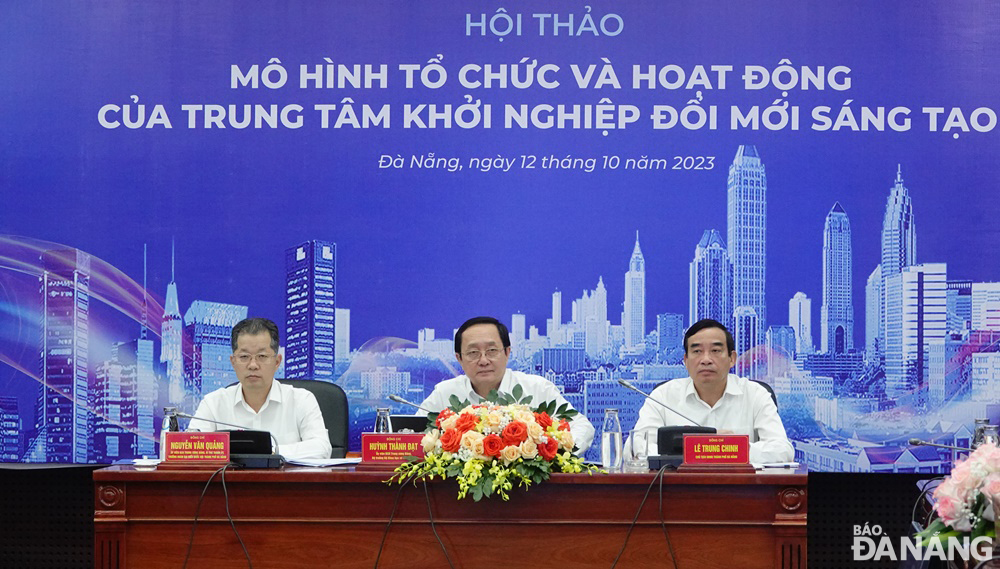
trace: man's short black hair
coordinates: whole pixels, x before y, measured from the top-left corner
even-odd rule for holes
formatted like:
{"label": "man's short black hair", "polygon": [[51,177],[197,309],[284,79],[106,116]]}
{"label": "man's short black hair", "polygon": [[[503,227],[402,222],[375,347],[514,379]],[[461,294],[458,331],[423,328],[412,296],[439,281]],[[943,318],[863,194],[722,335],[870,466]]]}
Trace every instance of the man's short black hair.
{"label": "man's short black hair", "polygon": [[241,321],[234,326],[231,335],[231,343],[233,352],[236,352],[238,347],[237,340],[239,336],[244,334],[255,335],[265,331],[269,333],[271,340],[270,346],[276,355],[279,351],[280,340],[278,328],[274,322],[265,318],[249,318]]}
{"label": "man's short black hair", "polygon": [[461,343],[462,335],[469,327],[479,324],[491,324],[496,326],[504,349],[509,348],[511,344],[508,330],[506,326],[496,318],[484,316],[480,316],[469,319],[460,326],[455,335],[455,354],[461,354]]}
{"label": "man's short black hair", "polygon": [[687,354],[688,348],[688,339],[695,334],[705,329],[716,328],[723,330],[725,334],[726,341],[727,353],[732,353],[735,349],[735,341],[729,330],[721,323],[713,319],[702,319],[689,327],[685,333],[683,341],[684,353]]}

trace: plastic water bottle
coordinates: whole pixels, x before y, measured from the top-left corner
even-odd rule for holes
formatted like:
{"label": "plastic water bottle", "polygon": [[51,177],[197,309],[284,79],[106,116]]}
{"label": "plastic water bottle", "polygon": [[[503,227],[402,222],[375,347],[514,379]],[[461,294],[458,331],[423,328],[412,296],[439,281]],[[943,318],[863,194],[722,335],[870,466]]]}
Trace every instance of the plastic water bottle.
{"label": "plastic water bottle", "polygon": [[390,421],[389,408],[377,408],[377,413],[374,432],[377,433],[392,433],[391,423]]}
{"label": "plastic water bottle", "polygon": [[606,410],[603,426],[602,435],[602,466],[610,472],[616,472],[621,470],[622,466],[622,456],[623,444],[622,431],[618,415],[618,409],[610,408]]}
{"label": "plastic water bottle", "polygon": [[167,432],[179,430],[176,414],[177,408],[175,407],[164,407],[163,412],[163,419],[161,427],[159,456],[160,460],[164,460],[166,452],[166,440],[165,436]]}

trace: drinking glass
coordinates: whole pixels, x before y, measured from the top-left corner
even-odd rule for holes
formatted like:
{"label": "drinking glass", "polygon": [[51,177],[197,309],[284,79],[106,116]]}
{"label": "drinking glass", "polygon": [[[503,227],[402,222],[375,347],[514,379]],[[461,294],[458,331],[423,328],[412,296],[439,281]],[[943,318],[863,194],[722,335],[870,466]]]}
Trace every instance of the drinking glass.
{"label": "drinking glass", "polygon": [[626,443],[627,451],[624,469],[627,472],[642,473],[649,471],[648,458],[649,443],[655,440],[656,430],[646,429],[634,429],[629,432],[628,442]]}

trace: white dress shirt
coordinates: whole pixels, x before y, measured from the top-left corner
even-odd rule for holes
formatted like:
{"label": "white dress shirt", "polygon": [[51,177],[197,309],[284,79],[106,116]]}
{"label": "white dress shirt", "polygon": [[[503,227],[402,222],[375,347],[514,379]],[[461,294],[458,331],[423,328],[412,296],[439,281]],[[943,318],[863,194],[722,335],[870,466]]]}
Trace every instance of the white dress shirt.
{"label": "white dress shirt", "polygon": [[[555,400],[557,408],[566,402],[571,410],[573,407],[562,395],[554,384],[542,377],[507,369],[497,390],[500,393],[510,393],[515,385],[521,385],[524,396],[533,396],[528,405],[532,407]],[[450,406],[449,397],[453,394],[463,401],[468,401],[473,404],[479,403],[483,400],[474,390],[470,380],[465,374],[438,383],[431,394],[419,405],[424,408],[433,411],[440,411]],[[579,413],[570,422],[570,430],[578,450],[576,454],[582,456],[590,447],[594,437],[595,428],[583,414]]]}
{"label": "white dress shirt", "polygon": [[[753,463],[785,462],[794,460],[794,450],[787,438],[785,430],[775,404],[766,388],[744,378],[729,373],[723,397],[712,407],[699,397],[690,377],[669,380],[652,391],[650,397],[665,404],[703,426],[749,435],[750,445],[749,460]],[[690,421],[647,399],[640,410],[635,429],[653,429],[663,426],[692,425]],[[652,436],[650,454],[656,454],[656,439]]]}
{"label": "white dress shirt", "polygon": [[287,459],[320,459],[331,458],[332,448],[327,430],[316,398],[310,391],[282,384],[275,379],[259,412],[255,412],[243,397],[242,385],[238,384],[219,389],[205,396],[189,425],[189,430],[202,431],[226,430],[234,428],[221,423],[228,423],[250,429],[270,432],[278,442],[277,452]]}

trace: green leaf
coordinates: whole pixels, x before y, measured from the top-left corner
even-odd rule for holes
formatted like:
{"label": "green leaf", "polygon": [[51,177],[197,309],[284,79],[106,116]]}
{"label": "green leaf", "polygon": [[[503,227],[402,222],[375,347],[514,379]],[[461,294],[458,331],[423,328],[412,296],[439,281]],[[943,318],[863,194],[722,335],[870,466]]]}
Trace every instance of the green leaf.
{"label": "green leaf", "polygon": [[529,395],[525,397],[518,403],[522,404],[527,405],[532,401],[533,396]]}
{"label": "green leaf", "polygon": [[520,400],[523,394],[523,387],[519,384],[515,384],[512,390],[511,394],[514,400]]}
{"label": "green leaf", "polygon": [[452,394],[449,399],[450,406],[452,410],[456,411],[456,412],[462,408],[462,403],[456,395]]}
{"label": "green leaf", "polygon": [[499,395],[497,390],[493,388],[487,395],[485,399],[486,401],[494,404],[498,402],[498,397]]}
{"label": "green leaf", "polygon": [[566,410],[569,405],[569,403],[568,402],[559,406],[555,413],[557,414],[555,415],[560,417],[564,414]]}
{"label": "green leaf", "polygon": [[569,409],[563,413],[563,418],[566,418],[567,420],[571,419],[579,414],[579,412],[575,409]]}
{"label": "green leaf", "polygon": [[428,413],[427,417],[428,419],[428,429],[432,426],[436,425],[436,421],[438,417],[440,414],[440,412],[435,412],[433,413]]}

